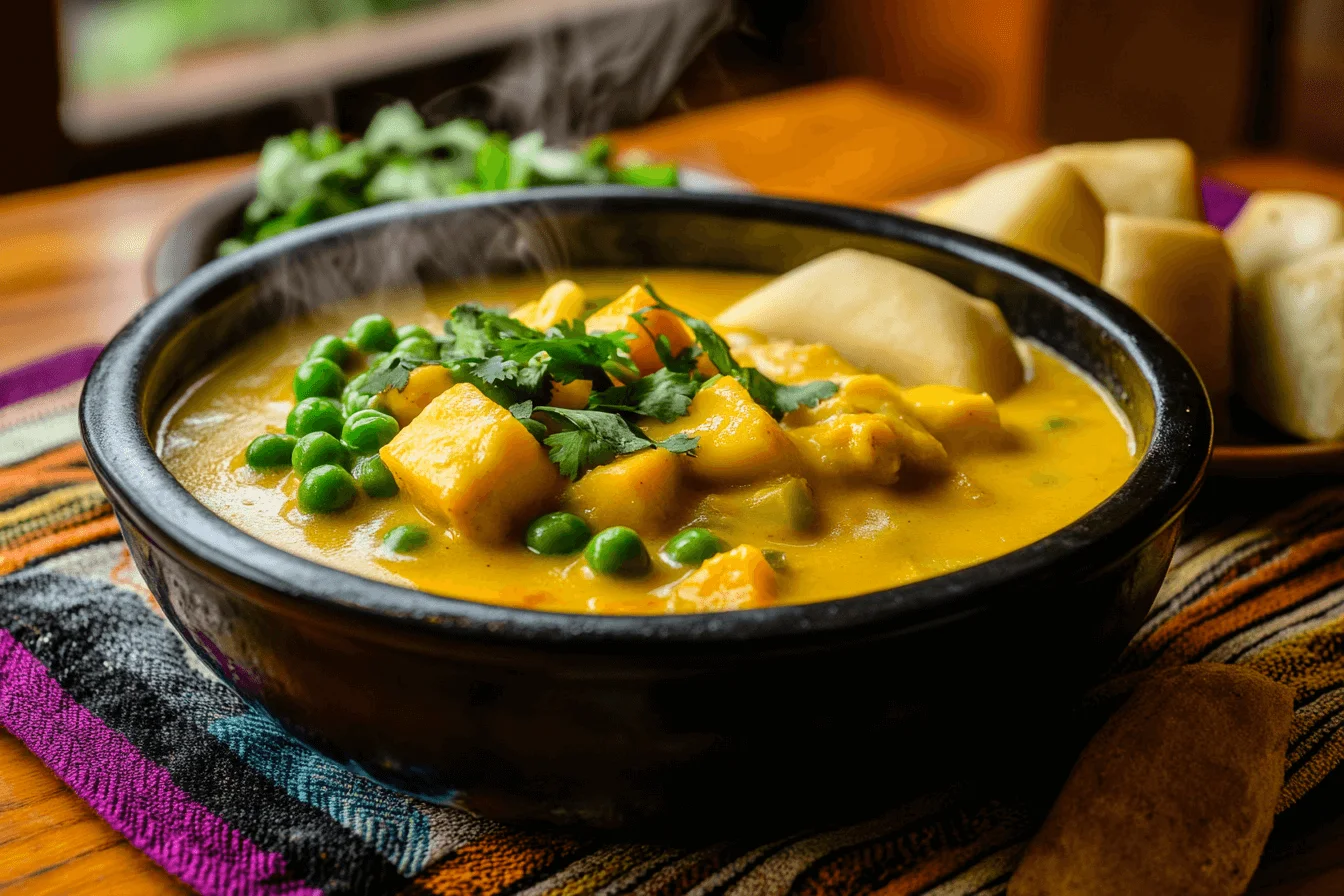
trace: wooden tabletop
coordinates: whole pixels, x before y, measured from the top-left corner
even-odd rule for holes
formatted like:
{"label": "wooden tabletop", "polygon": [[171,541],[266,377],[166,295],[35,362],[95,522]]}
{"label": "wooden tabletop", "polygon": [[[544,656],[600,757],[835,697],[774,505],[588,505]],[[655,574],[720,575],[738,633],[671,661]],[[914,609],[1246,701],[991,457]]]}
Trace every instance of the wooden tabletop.
{"label": "wooden tabletop", "polygon": [[[1034,150],[1034,141],[986,130],[866,81],[841,81],[680,116],[622,135],[620,144],[742,179],[763,191],[828,201],[879,206],[958,183],[976,171]],[[153,240],[177,215],[251,163],[238,158],[128,175],[0,199],[0,370],[75,344],[105,342],[146,300],[144,266]],[[59,894],[99,891],[111,894],[185,893],[187,889],[137,852],[8,734],[0,730],[0,891]],[[1254,892],[1282,896],[1344,892],[1344,814],[1340,812],[1279,847],[1262,868]],[[1296,186],[1344,196],[1344,173],[1295,160],[1263,157],[1225,162],[1209,170],[1251,188]]]}

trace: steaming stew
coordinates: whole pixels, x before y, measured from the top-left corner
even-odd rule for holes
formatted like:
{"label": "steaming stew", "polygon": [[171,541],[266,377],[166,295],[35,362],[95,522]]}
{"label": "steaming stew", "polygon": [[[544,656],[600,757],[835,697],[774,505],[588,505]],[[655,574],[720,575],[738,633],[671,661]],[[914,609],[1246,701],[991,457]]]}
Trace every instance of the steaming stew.
{"label": "steaming stew", "polygon": [[1028,380],[1000,398],[939,384],[901,390],[887,377],[859,370],[830,346],[768,339],[747,328],[704,324],[767,280],[756,275],[671,270],[648,272],[654,293],[640,286],[644,272],[580,271],[558,284],[523,278],[418,294],[373,295],[279,324],[252,338],[187,388],[159,422],[158,451],[171,471],[207,507],[244,531],[295,554],[370,578],[480,601],[556,611],[641,614],[735,609],[842,597],[938,575],[1004,554],[1073,522],[1116,489],[1134,468],[1132,438],[1116,411],[1090,381],[1046,350],[1031,345]]}

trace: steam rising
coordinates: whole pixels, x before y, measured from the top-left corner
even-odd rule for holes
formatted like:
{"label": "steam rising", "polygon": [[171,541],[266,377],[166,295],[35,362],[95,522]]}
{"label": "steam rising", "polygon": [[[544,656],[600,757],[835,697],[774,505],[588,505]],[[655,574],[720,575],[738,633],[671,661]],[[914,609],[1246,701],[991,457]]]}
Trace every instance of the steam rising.
{"label": "steam rising", "polygon": [[[521,39],[499,70],[485,82],[449,90],[421,109],[431,123],[462,115],[472,115],[517,134],[540,129],[552,143],[570,141],[646,119],[695,55],[732,20],[731,0],[640,0],[623,12],[543,30]],[[539,209],[522,214],[493,210],[450,219],[399,220],[357,241],[345,240],[278,261],[263,274],[258,290],[271,312],[290,314],[360,294],[419,288],[417,284],[471,280],[491,275],[563,269],[568,259],[561,228]]]}

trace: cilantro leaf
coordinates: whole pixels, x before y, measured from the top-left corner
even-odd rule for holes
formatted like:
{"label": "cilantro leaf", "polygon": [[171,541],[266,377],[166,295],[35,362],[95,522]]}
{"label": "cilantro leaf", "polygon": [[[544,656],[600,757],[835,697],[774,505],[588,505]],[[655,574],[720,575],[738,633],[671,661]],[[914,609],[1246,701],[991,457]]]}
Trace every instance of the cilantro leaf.
{"label": "cilantro leaf", "polygon": [[544,439],[544,444],[550,448],[549,457],[557,466],[561,474],[571,479],[578,479],[581,473],[592,467],[609,462],[615,457],[615,452],[597,436],[584,430],[574,429],[551,434]]}
{"label": "cilantro leaf", "polygon": [[664,302],[646,278],[644,286],[659,307],[679,317],[692,331],[711,362],[722,374],[734,377],[745,387],[753,399],[777,419],[801,406],[814,407],[818,402],[835,394],[838,390],[838,385],[830,381],[820,380],[800,385],[786,385],[777,383],[755,368],[741,365],[733,358],[729,347],[723,339],[707,322],[694,318]]}
{"label": "cilantro leaf", "polygon": [[676,433],[661,441],[654,444],[674,454],[687,454],[693,456],[699,441],[699,436],[691,436],[685,433]]}
{"label": "cilantro leaf", "polygon": [[701,383],[688,374],[663,368],[628,385],[614,387],[590,396],[588,404],[589,409],[631,413],[655,418],[666,424],[687,414],[692,399],[701,387]]}
{"label": "cilantro leaf", "polygon": [[565,476],[575,480],[589,468],[609,462],[618,455],[633,453],[653,446],[654,442],[635,426],[617,413],[591,410],[576,410],[546,406],[535,409],[534,413],[545,413],[563,428],[545,439],[545,444],[553,449],[549,455]]}
{"label": "cilantro leaf", "polygon": [[435,362],[429,359],[415,358],[397,354],[387,356],[369,371],[359,391],[364,394],[375,395],[389,389],[403,390],[408,383],[410,372],[421,366]]}

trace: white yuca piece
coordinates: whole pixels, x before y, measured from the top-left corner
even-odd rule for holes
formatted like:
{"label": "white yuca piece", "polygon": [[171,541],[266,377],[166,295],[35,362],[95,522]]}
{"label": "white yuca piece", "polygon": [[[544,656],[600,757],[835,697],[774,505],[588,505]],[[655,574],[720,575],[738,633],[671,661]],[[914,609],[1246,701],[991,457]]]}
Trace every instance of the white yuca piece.
{"label": "white yuca piece", "polygon": [[1108,213],[1114,212],[1202,221],[1203,212],[1193,151],[1182,141],[1174,139],[1137,139],[1115,142],[1066,144],[1047,150],[1048,155],[1071,166],[1080,173]]}
{"label": "white yuca piece", "polygon": [[1040,256],[1096,283],[1101,273],[1105,210],[1076,170],[1050,157],[1039,156],[995,167],[973,179],[952,194],[938,198],[915,213],[924,220],[992,239]]}
{"label": "white yuca piece", "polygon": [[1291,191],[1258,191],[1253,194],[1237,217],[1225,232],[1226,241],[1236,267],[1240,286],[1244,293],[1258,288],[1261,279],[1275,269],[1344,238],[1344,205],[1332,198],[1316,194]]}
{"label": "white yuca piece", "polygon": [[1023,367],[1010,330],[996,304],[974,297],[927,271],[877,255],[852,249],[833,251],[785,274],[731,306],[717,317],[717,324],[752,329],[770,338],[829,344],[849,362],[908,386],[934,383],[957,386],[1001,398],[1023,382]]}
{"label": "white yuca piece", "polygon": [[1112,214],[1106,218],[1106,256],[1101,286],[1146,316],[1182,349],[1196,368],[1217,408],[1228,397],[1232,384],[1232,307],[1235,272],[1220,232],[1211,225],[1178,219]]}
{"label": "white yuca piece", "polygon": [[1344,242],[1337,242],[1266,276],[1261,288],[1242,296],[1238,304],[1238,389],[1243,398],[1261,416],[1283,430],[1306,439],[1321,440],[1344,438]]}

